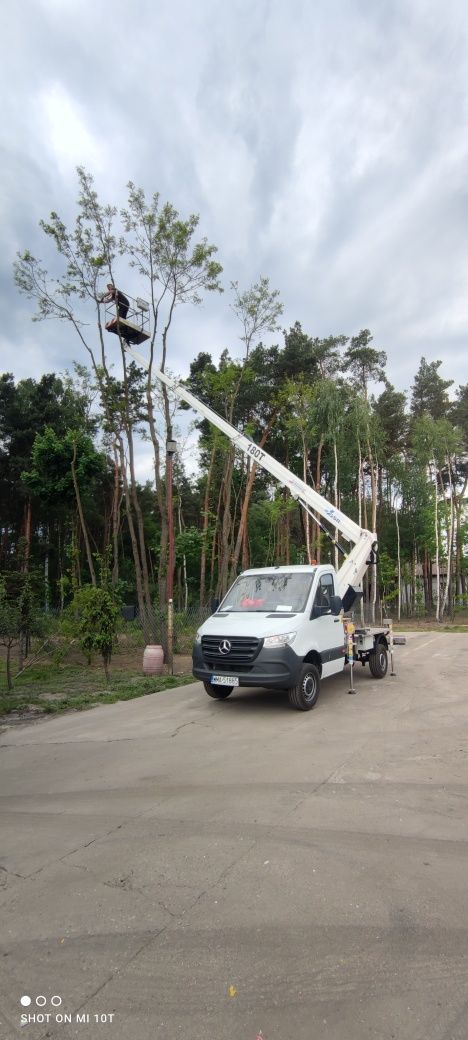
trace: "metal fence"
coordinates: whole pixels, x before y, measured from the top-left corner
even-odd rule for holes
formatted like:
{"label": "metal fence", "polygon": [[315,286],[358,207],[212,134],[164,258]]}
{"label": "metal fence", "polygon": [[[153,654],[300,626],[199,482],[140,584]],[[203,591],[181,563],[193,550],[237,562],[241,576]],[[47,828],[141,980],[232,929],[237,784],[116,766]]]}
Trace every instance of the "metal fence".
{"label": "metal fence", "polygon": [[209,607],[201,609],[197,604],[182,612],[172,610],[172,619],[170,611],[166,605],[163,607],[146,610],[143,616],[138,610],[132,608],[134,617],[130,617],[131,612],[129,608],[124,609],[123,615],[126,620],[123,633],[133,634],[137,639],[141,639],[141,645],[148,644],[157,644],[163,647],[166,659],[170,658],[172,643],[172,654],[191,654],[196,633],[201,624],[210,616],[211,612]]}

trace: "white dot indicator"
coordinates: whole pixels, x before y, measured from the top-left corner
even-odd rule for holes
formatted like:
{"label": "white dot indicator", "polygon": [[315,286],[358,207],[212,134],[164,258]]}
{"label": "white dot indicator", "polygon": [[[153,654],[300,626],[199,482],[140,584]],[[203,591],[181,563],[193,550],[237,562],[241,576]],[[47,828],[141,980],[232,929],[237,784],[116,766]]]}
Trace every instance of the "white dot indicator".
{"label": "white dot indicator", "polygon": [[30,1005],[32,1001],[31,1002],[31,997],[27,996],[29,995],[25,995],[21,997],[20,1001],[21,1005],[25,1007]]}

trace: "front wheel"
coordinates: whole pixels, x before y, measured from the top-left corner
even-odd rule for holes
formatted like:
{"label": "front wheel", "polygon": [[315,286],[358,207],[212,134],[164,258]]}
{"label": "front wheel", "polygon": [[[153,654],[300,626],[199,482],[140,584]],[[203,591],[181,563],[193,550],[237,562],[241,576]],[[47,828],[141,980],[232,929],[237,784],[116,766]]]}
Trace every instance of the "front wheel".
{"label": "front wheel", "polygon": [[377,679],[381,679],[385,677],[388,667],[388,657],[386,647],[382,644],[378,644],[369,654],[369,666],[372,676]]}
{"label": "front wheel", "polygon": [[318,699],[320,690],[320,677],[318,669],[314,664],[306,664],[303,668],[298,683],[287,691],[290,705],[297,710],[306,711],[311,710],[315,705]]}
{"label": "front wheel", "polygon": [[234,687],[230,686],[225,686],[215,685],[205,680],[203,683],[206,693],[213,698],[222,700],[227,698],[231,693]]}

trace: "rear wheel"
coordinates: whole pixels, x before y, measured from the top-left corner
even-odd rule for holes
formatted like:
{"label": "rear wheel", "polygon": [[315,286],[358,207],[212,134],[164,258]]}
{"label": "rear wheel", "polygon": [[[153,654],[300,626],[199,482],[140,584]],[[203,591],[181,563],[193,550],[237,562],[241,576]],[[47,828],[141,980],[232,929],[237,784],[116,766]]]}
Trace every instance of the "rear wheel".
{"label": "rear wheel", "polygon": [[207,681],[203,682],[206,693],[211,697],[217,699],[226,699],[231,693],[234,687],[228,686],[215,685]]}
{"label": "rear wheel", "polygon": [[369,666],[372,676],[377,679],[381,679],[385,677],[388,667],[388,657],[386,647],[382,644],[378,644],[369,655]]}
{"label": "rear wheel", "polygon": [[320,690],[320,677],[318,669],[314,664],[306,664],[303,668],[298,683],[287,691],[290,704],[294,709],[305,711],[311,710],[315,705],[318,699]]}

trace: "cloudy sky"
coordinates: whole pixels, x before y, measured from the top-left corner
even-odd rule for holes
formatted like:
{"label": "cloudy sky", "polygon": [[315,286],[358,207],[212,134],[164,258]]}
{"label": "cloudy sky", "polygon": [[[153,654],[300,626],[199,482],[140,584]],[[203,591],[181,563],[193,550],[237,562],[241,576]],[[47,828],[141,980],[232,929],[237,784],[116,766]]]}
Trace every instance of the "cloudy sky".
{"label": "cloudy sky", "polygon": [[[55,208],[66,221],[74,217],[77,163],[92,171],[101,199],[123,204],[128,179],[172,202],[182,215],[199,212],[201,233],[218,246],[226,290],[233,279],[244,289],[264,274],[282,295],[285,328],[298,319],[310,335],[353,334],[368,326],[376,346],[387,351],[389,377],[399,389],[409,389],[421,356],[443,359],[442,374],[459,384],[468,382],[468,10],[464,0],[246,0],[216,0],[36,0],[6,0],[2,6],[2,118],[0,122],[3,246],[0,256],[0,287],[2,295],[1,368],[21,377],[65,368],[85,359],[72,331],[61,325],[31,323],[32,306],[15,291],[10,270],[16,251],[26,247],[49,264],[51,257],[37,222]],[[227,291],[221,298],[207,298],[202,308],[180,310],[174,329],[170,366],[183,375],[198,350],[241,352]],[[123,268],[118,275],[122,287],[139,290]]]}

